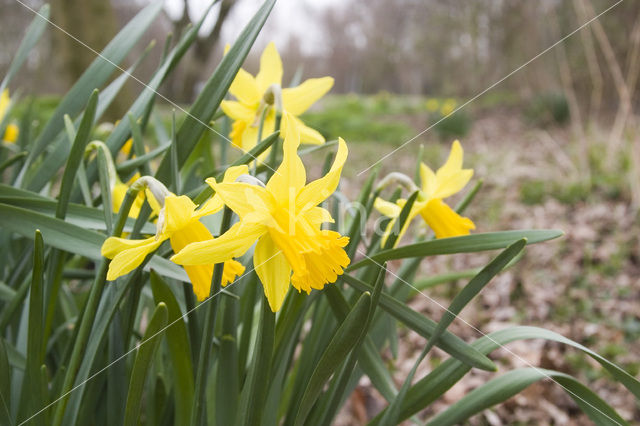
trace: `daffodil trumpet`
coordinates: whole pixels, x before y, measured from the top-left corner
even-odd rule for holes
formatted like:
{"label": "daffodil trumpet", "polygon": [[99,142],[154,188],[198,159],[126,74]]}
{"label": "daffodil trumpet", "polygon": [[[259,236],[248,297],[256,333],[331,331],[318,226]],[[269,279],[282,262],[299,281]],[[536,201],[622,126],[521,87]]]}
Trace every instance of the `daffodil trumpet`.
{"label": "daffodil trumpet", "polygon": [[[169,240],[175,254],[190,243],[213,240],[213,236],[204,224],[200,222],[200,218],[220,211],[225,206],[220,197],[215,195],[199,207],[186,196],[173,194],[160,182],[149,176],[144,176],[134,182],[128,190],[127,194],[145,189],[146,193],[151,195],[159,207],[156,235],[143,239],[134,240],[118,237],[110,237],[102,244],[102,255],[112,260],[107,275],[107,280],[113,280],[132,271],[140,265],[148,255],[157,250],[164,241]],[[185,270],[192,284],[194,293],[200,302],[209,296],[214,263],[192,266],[186,266]],[[236,277],[244,272],[244,267],[238,262],[230,258],[224,262],[222,286],[234,281]],[[223,182],[233,182],[238,176],[247,172],[247,166],[230,167],[225,174]]]}
{"label": "daffodil trumpet", "polygon": [[264,186],[244,181],[219,182],[211,178],[206,181],[226,205],[238,215],[241,220],[216,239],[189,244],[171,259],[181,265],[216,264],[241,255],[246,252],[256,243],[253,258],[254,267],[261,282],[271,310],[275,312],[279,310],[290,287],[310,293],[312,289],[321,289],[326,285],[335,281],[350,261],[344,249],[350,239],[334,231],[321,229],[321,224],[334,221],[329,212],[318,205],[326,199],[336,190],[348,152],[346,144],[340,137],[337,155],[331,168],[326,176],[306,184],[306,171],[297,151],[300,141],[300,131],[291,115],[284,112],[283,125],[286,129],[283,147],[284,154],[280,166]]}
{"label": "daffodil trumpet", "polygon": [[[442,238],[466,235],[475,228],[475,224],[468,218],[461,216],[445,203],[444,199],[462,190],[473,176],[473,169],[462,169],[463,159],[463,150],[457,139],[453,144],[448,158],[444,165],[434,172],[424,163],[420,163],[420,174],[421,184],[416,201],[411,207],[408,217],[399,233],[396,243],[400,240],[414,217],[420,215],[428,227],[433,230],[436,238]],[[382,237],[382,245],[384,246],[388,237],[397,225],[396,223],[402,209],[406,203],[406,199],[400,199],[393,203],[377,197],[373,206],[381,213],[391,219]],[[385,184],[393,181],[406,183],[406,177],[399,179],[396,175]]]}

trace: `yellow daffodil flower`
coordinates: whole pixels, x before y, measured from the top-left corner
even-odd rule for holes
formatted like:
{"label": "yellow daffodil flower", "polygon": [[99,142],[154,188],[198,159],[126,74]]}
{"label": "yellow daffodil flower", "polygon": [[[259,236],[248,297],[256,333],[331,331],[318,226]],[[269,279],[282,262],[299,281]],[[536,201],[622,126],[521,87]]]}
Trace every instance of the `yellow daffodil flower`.
{"label": "yellow daffodil flower", "polygon": [[206,181],[230,208],[240,217],[240,221],[219,237],[213,240],[190,244],[171,259],[175,262],[184,265],[196,265],[222,262],[245,253],[257,240],[253,258],[255,269],[263,285],[265,295],[273,312],[279,311],[290,286],[310,293],[311,289],[322,289],[326,284],[334,282],[350,261],[344,249],[349,240],[337,232],[321,229],[321,224],[333,221],[329,212],[318,205],[336,190],[348,152],[346,144],[340,137],[338,152],[330,171],[323,177],[306,184],[306,171],[297,151],[300,141],[299,127],[289,115],[285,115],[286,135],[283,146],[284,152],[282,163],[266,186],[250,184],[250,177],[234,183],[217,183],[213,178]]}
{"label": "yellow daffodil flower", "polygon": [[[178,196],[167,191],[158,222],[158,233],[154,236],[145,239],[133,240],[115,237],[111,237],[104,241],[101,251],[102,255],[112,260],[110,264],[107,276],[107,280],[113,280],[128,273],[139,266],[148,254],[156,250],[168,238],[175,254],[191,243],[212,240],[212,236],[208,229],[198,220],[204,216],[210,215],[222,209],[224,205],[220,197],[215,196],[206,202],[199,208],[186,196]],[[194,266],[186,266],[185,269],[192,283],[194,292],[198,300],[202,301],[209,295],[214,263]],[[224,265],[222,281],[223,286],[234,281],[235,277],[244,272],[244,267],[238,262],[229,258]],[[239,176],[248,172],[247,166],[230,167],[225,174],[223,182],[232,182]]]}
{"label": "yellow daffodil flower", "polygon": [[[17,125],[10,123],[6,127],[2,140],[8,143],[14,143],[17,141],[19,133],[19,129]],[[9,90],[5,88],[0,95],[0,123],[4,119],[10,104]]]}
{"label": "yellow daffodil flower", "polygon": [[[112,209],[114,213],[118,212],[123,202],[127,192],[131,184],[141,177],[137,172],[127,183],[123,183],[116,175],[111,189],[112,203]],[[145,199],[145,193],[139,192],[130,209],[128,216],[132,218],[137,218],[144,203]],[[153,197],[147,197],[152,208],[156,215],[159,211],[161,209]]]}
{"label": "yellow daffodil flower", "polygon": [[425,102],[425,106],[427,110],[427,111],[432,113],[437,111],[440,107],[440,105],[439,101],[435,98],[430,98]]}
{"label": "yellow daffodil flower", "polygon": [[[436,238],[442,238],[466,235],[476,227],[470,219],[459,215],[442,200],[454,194],[464,188],[473,175],[473,169],[462,169],[463,159],[463,150],[458,140],[453,143],[448,159],[445,164],[434,173],[425,163],[420,164],[421,187],[417,198],[412,207],[407,220],[399,235],[398,242],[403,235],[412,219],[419,214],[430,228],[434,231]],[[373,206],[385,216],[392,218],[383,236],[382,244],[385,243],[392,230],[406,200],[400,199],[394,204],[377,197]]]}
{"label": "yellow daffodil flower", "polygon": [[[274,132],[276,119],[276,109],[281,109],[283,113],[287,112],[298,126],[302,143],[321,144],[325,142],[324,137],[317,131],[307,126],[297,117],[303,113],[314,103],[330,90],[334,82],[333,78],[327,77],[308,79],[298,86],[293,88],[281,88],[283,71],[282,62],[274,43],[270,42],[266,47],[261,57],[259,71],[255,78],[244,69],[240,69],[229,89],[230,93],[236,97],[238,101],[222,101],[221,108],[228,116],[234,120],[230,136],[233,144],[244,151],[248,151],[257,144],[259,128],[263,113],[267,109],[260,140]],[[286,130],[281,126],[281,131]]]}
{"label": "yellow daffodil flower", "polygon": [[456,99],[448,98],[443,103],[440,109],[440,112],[442,116],[446,116],[454,112],[457,105],[457,104],[455,100]]}

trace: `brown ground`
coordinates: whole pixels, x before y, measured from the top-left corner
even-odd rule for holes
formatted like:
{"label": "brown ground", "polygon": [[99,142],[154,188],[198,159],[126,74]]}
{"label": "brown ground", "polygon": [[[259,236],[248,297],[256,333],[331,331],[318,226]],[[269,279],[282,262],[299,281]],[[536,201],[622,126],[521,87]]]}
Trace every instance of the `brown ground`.
{"label": "brown ground", "polygon": [[[530,247],[519,264],[495,278],[460,316],[484,333],[516,325],[533,325],[550,329],[591,348],[639,377],[640,355],[640,219],[636,209],[632,208],[625,187],[615,199],[596,190],[582,201],[562,202],[551,196],[533,205],[523,203],[522,185],[535,179],[569,185],[581,179],[576,157],[579,147],[569,142],[569,132],[565,129],[538,130],[526,126],[515,113],[500,111],[475,121],[470,135],[462,141],[465,151],[465,163],[475,167],[475,178],[483,178],[486,184],[466,214],[475,221],[479,232],[512,229],[558,228],[565,232],[564,238]],[[595,361],[578,351],[559,344],[531,340],[512,343],[508,347],[516,356],[503,349],[493,353],[492,358],[500,363],[500,374],[513,368],[530,365],[563,371],[576,376],[632,423],[640,423],[640,406],[631,393],[611,379]],[[589,424],[588,420],[559,385],[545,381],[535,384],[508,401],[471,419],[470,424]],[[384,402],[365,378],[335,424],[360,424],[365,413],[369,419],[384,406]],[[413,172],[419,143],[425,143],[428,152],[434,151],[432,165],[437,166],[450,145],[435,141],[432,135],[416,141],[383,162],[381,175],[394,170]],[[357,172],[393,148],[388,146],[377,147],[352,143],[350,161],[345,168],[346,183],[342,188],[352,200],[364,176],[356,176]],[[484,265],[490,257],[486,255],[459,255],[426,259],[420,273],[424,276]],[[486,382],[493,375],[473,369],[466,377],[420,416],[425,419],[447,407],[474,388]],[[400,350],[394,375],[399,387],[426,341],[402,328]],[[410,303],[413,308],[435,319],[440,317],[442,309],[426,297],[418,295]],[[451,284],[445,284],[426,291],[429,296],[445,306],[451,301]],[[478,338],[480,333],[457,319],[449,329],[468,341]],[[430,372],[429,361],[424,361],[416,380]],[[429,357],[445,357],[441,352],[435,351]]]}

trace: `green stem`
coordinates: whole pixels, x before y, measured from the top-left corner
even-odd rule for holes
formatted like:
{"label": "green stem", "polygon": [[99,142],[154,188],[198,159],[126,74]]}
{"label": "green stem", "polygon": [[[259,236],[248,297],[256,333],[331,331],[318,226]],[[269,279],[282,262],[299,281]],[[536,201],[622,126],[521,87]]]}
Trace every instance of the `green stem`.
{"label": "green stem", "polygon": [[[218,304],[216,299],[212,300],[220,290],[224,263],[217,263],[214,268],[209,299],[202,303],[207,303],[201,343],[196,374],[196,380],[191,423],[192,426],[206,425],[206,386],[209,368],[209,364],[211,353],[211,345],[214,335],[215,322]],[[232,213],[230,209],[225,207],[220,232],[223,233],[229,228],[231,220]]]}
{"label": "green stem", "polygon": [[[59,426],[62,424],[64,414],[68,400],[68,395],[72,388],[81,363],[102,293],[106,283],[106,277],[110,260],[103,258],[98,269],[95,280],[87,300],[71,355],[61,391],[61,398],[58,402],[54,417],[53,426]],[[117,222],[114,228],[113,235],[118,236],[121,234],[129,212],[137,195],[137,190],[128,189],[124,200],[118,215]]]}

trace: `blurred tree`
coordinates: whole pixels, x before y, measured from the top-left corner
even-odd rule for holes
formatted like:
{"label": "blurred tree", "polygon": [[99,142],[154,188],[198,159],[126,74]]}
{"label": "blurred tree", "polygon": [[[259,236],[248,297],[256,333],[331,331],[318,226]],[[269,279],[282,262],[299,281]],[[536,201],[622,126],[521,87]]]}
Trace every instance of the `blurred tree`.
{"label": "blurred tree", "polygon": [[[190,56],[191,60],[185,61],[183,74],[179,76],[175,75],[170,84],[170,96],[172,100],[184,102],[189,102],[195,97],[198,83],[203,79],[209,59],[214,51],[219,40],[222,27],[232,9],[238,0],[222,0],[213,13],[217,13],[215,24],[209,33],[205,35],[200,34],[193,46],[191,55]],[[174,35],[178,38],[191,23],[192,16],[188,0],[182,0],[183,6],[183,12],[180,19],[173,21]]]}

